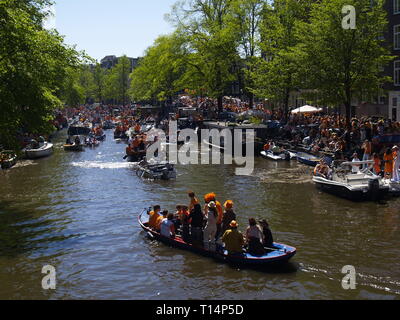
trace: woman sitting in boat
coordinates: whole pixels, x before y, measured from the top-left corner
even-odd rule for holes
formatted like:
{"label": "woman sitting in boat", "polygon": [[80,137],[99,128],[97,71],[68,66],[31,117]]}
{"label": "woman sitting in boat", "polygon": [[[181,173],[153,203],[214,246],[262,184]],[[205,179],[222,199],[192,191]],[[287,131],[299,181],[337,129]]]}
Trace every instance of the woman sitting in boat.
{"label": "woman sitting in boat", "polygon": [[259,221],[261,228],[262,226],[263,238],[263,244],[264,248],[269,249],[274,249],[274,247],[273,242],[274,242],[272,233],[269,227],[269,226],[268,222],[264,219]]}
{"label": "woman sitting in boat", "polygon": [[239,231],[238,230],[238,224],[235,220],[230,223],[230,229],[229,229],[223,234],[222,239],[222,240],[225,245],[225,249],[228,251],[228,255],[243,255],[243,249],[244,241],[243,234]]}
{"label": "woman sitting in boat", "polygon": [[249,222],[249,226],[246,231],[246,241],[248,245],[248,253],[255,256],[260,256],[264,254],[265,252],[263,245],[263,234],[261,230],[257,224],[255,219],[250,217]]}
{"label": "woman sitting in boat", "polygon": [[174,238],[175,236],[175,227],[173,222],[174,216],[173,214],[168,214],[167,219],[165,219],[162,221],[160,229],[161,229],[161,235],[170,238]]}

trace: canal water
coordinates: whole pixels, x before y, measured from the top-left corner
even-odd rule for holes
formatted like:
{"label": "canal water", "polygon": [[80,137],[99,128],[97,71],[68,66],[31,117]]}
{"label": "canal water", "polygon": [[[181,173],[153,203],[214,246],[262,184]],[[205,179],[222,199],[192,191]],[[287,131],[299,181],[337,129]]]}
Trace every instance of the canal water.
{"label": "canal water", "polygon": [[[400,200],[396,199],[383,203],[354,203],[318,192],[310,179],[311,169],[296,163],[277,163],[257,158],[254,174],[248,177],[236,176],[234,166],[178,166],[177,181],[161,182],[144,181],[137,177],[131,164],[124,162],[125,145],[115,143],[109,130],[107,140],[97,148],[80,153],[67,153],[61,148],[67,134],[61,131],[54,140],[56,152],[51,157],[35,161],[23,161],[9,171],[0,171],[0,299],[262,299],[400,299]],[[276,241],[298,247],[298,253],[285,268],[278,270],[240,270],[197,255],[150,241],[141,230],[137,222],[137,215],[146,207],[157,203],[172,211],[177,203],[188,203],[187,190],[194,190],[200,197],[209,192],[216,192],[220,201],[233,200],[242,231],[249,217],[264,218],[269,221]],[[42,268],[45,264],[56,267],[57,288],[47,291],[42,289]],[[341,280],[345,275],[340,272],[346,264],[356,267],[356,290],[343,290]]]}

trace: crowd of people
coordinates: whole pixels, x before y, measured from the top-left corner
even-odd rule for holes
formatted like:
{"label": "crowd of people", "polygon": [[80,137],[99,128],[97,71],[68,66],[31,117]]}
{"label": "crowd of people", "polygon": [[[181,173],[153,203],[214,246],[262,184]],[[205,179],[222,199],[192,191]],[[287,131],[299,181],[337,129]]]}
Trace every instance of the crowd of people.
{"label": "crowd of people", "polygon": [[189,205],[177,205],[175,213],[171,213],[167,210],[162,211],[160,205],[155,205],[152,210],[147,211],[149,218],[148,227],[158,232],[163,236],[170,238],[175,238],[178,233],[184,242],[192,244],[194,246],[204,248],[205,250],[223,252],[225,249],[229,255],[241,255],[246,252],[255,256],[261,256],[270,250],[274,250],[273,237],[267,221],[262,219],[258,224],[254,218],[249,219],[249,225],[244,235],[238,230],[239,226],[236,215],[234,211],[234,202],[228,199],[223,205],[217,200],[215,192],[204,195],[204,206],[202,207],[194,192],[188,192],[189,200]]}

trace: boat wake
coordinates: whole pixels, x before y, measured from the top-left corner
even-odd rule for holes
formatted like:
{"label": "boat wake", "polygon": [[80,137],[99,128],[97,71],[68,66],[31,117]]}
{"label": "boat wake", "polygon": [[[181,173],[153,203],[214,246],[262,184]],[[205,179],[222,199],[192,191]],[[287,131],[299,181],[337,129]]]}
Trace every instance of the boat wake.
{"label": "boat wake", "polygon": [[[400,295],[400,281],[394,279],[390,277],[376,276],[368,274],[357,273],[356,277],[357,286],[361,286],[368,287],[372,288],[376,290],[391,294]],[[345,274],[337,273],[337,270],[327,270],[310,266],[305,265],[301,263],[300,266],[300,270],[303,272],[310,273],[314,275],[314,277],[323,277],[328,279],[332,281],[336,281],[341,282]]]}
{"label": "boat wake", "polygon": [[135,163],[123,162],[110,162],[90,161],[85,161],[83,162],[72,162],[71,165],[75,167],[78,167],[88,169],[96,168],[97,169],[123,169],[135,167],[136,165]]}
{"label": "boat wake", "polygon": [[295,184],[299,184],[310,183],[312,180],[312,174],[311,176],[312,171],[308,168],[300,166],[302,167],[288,168],[277,168],[265,170],[260,170],[256,171],[256,174],[262,182],[275,183],[283,183],[285,184],[289,182]]}

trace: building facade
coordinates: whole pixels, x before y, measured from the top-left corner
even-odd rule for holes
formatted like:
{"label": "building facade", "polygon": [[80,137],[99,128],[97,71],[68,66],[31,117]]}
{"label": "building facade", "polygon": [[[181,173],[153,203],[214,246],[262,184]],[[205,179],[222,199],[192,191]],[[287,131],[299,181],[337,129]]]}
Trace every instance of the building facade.
{"label": "building facade", "polygon": [[386,35],[386,38],[392,49],[392,55],[396,57],[385,70],[385,74],[392,77],[392,82],[384,86],[388,93],[388,99],[387,108],[388,118],[394,121],[400,121],[400,0],[386,0],[385,7],[388,15],[387,16],[389,22],[388,27],[388,31]]}
{"label": "building facade", "polygon": [[[103,58],[100,62],[101,67],[105,69],[110,69],[114,67],[118,62],[121,57],[116,57],[115,55],[111,55]],[[137,67],[140,60],[140,58],[132,58],[128,57],[129,60],[131,65],[131,69],[130,70],[131,72]]]}

